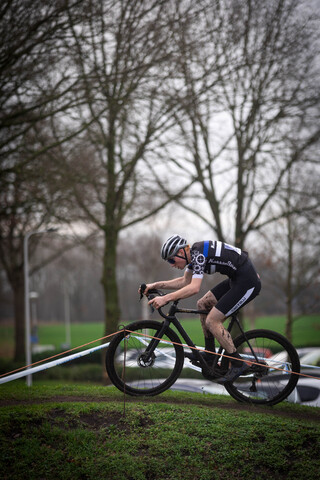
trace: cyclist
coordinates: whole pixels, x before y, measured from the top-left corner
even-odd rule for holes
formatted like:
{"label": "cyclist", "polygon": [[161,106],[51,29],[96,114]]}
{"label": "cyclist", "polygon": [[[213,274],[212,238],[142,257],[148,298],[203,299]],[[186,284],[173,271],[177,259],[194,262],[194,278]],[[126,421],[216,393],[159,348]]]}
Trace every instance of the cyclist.
{"label": "cyclist", "polygon": [[[176,291],[162,296],[158,296],[149,301],[150,305],[157,309],[172,301],[189,297],[199,292],[204,274],[213,274],[218,272],[229,277],[207,292],[197,303],[198,309],[210,311],[207,315],[200,315],[201,323],[205,339],[205,350],[215,352],[215,337],[225,350],[225,354],[231,357],[230,368],[223,376],[218,379],[219,384],[235,380],[248,369],[248,365],[241,360],[241,356],[237,352],[230,334],[224,327],[223,323],[226,318],[252,300],[258,295],[261,289],[260,278],[246,252],[236,247],[220,241],[202,241],[195,243],[190,247],[185,239],[175,233],[163,245],[161,251],[162,258],[167,261],[175,268],[185,271],[183,276],[165,281],[159,281],[148,284],[144,292],[146,295],[150,289],[167,289]],[[213,355],[203,352],[206,360],[212,363]],[[192,361],[196,360],[194,354],[186,354]],[[216,372],[208,371],[209,375],[216,376]]]}

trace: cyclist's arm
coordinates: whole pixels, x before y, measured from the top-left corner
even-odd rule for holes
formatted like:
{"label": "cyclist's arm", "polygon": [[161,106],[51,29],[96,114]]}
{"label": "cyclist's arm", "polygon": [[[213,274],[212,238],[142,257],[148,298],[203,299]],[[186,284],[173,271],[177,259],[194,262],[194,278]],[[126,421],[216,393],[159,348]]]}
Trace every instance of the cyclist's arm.
{"label": "cyclist's arm", "polygon": [[181,299],[187,298],[196,294],[200,291],[202,280],[202,278],[192,278],[192,272],[190,272],[191,276],[191,281],[186,285],[179,289],[174,292],[168,294],[163,297],[161,297],[167,301],[165,302],[170,302]]}
{"label": "cyclist's arm", "polygon": [[145,291],[146,294],[149,289],[165,289],[174,290],[181,289],[190,283],[192,279],[192,271],[188,270],[186,270],[183,276],[169,280],[165,281],[161,281],[155,282],[151,284],[147,284],[147,287]]}
{"label": "cyclist's arm", "polygon": [[163,306],[167,303],[173,301],[189,297],[199,292],[201,286],[202,278],[192,278],[190,283],[180,289],[176,290],[176,291],[163,296],[156,297],[148,302],[151,306],[152,305],[157,309]]}

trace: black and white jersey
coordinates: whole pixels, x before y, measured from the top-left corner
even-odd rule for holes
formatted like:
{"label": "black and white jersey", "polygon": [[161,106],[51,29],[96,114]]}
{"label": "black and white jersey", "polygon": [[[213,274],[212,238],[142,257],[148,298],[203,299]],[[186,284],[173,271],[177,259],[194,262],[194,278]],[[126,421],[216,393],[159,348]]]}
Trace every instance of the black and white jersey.
{"label": "black and white jersey", "polygon": [[234,277],[239,267],[241,267],[246,261],[248,257],[248,254],[240,249],[220,241],[201,241],[193,244],[191,248],[191,263],[187,266],[188,270],[193,271],[193,278],[202,278],[204,274],[213,274],[218,272],[231,278]]}

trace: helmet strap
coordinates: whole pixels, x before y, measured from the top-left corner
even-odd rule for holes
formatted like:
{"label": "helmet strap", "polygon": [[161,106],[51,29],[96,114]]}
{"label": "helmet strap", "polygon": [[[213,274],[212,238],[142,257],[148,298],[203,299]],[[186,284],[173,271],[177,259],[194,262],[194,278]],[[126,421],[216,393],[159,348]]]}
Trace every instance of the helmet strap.
{"label": "helmet strap", "polygon": [[183,249],[184,253],[184,257],[186,261],[186,265],[188,265],[189,262],[187,256],[185,249],[185,246]]}

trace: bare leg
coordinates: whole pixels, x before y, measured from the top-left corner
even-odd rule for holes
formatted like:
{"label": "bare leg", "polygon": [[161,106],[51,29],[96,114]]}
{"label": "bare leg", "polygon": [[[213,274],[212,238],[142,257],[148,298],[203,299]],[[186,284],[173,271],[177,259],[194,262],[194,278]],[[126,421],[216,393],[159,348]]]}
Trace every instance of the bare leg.
{"label": "bare leg", "polygon": [[[207,310],[209,313],[216,304],[217,300],[216,298],[211,291],[208,291],[202,298],[198,300],[197,304],[197,308],[200,310]],[[203,331],[205,337],[209,337],[211,333],[209,328],[207,327],[206,323],[207,315],[202,314],[200,317],[201,324]]]}
{"label": "bare leg", "polygon": [[216,298],[210,290],[197,302],[198,309],[203,310],[207,310],[209,311],[208,315],[200,315],[200,319],[203,331],[205,337],[210,337],[212,333],[212,335],[218,340],[220,344],[228,353],[232,353],[236,351],[235,347],[232,340],[230,333],[225,329],[222,323],[225,319],[224,314],[215,308],[217,302]]}
{"label": "bare leg", "polygon": [[[215,352],[215,338],[207,327],[206,322],[207,314],[201,314],[200,317],[201,325],[203,330],[205,342],[205,348],[206,352],[203,356],[210,366],[214,361],[216,357],[208,352]],[[210,312],[211,310],[217,302],[217,300],[210,290],[197,302],[198,309],[203,310]]]}
{"label": "bare leg", "polygon": [[[216,338],[228,355],[232,357],[230,365],[238,369],[236,375],[240,376],[239,367],[243,367],[240,356],[237,352],[230,334],[224,327],[223,323],[226,319],[224,314],[215,307],[217,300],[211,291],[210,291],[199,300],[197,305],[199,310],[206,310],[210,312],[200,316],[201,323],[205,338],[206,350],[214,352],[215,350],[214,339]],[[222,376],[220,381],[226,382],[234,378],[229,376],[236,374],[232,368],[229,375]],[[213,355],[206,353],[209,357],[208,361]],[[212,375],[211,371],[208,375]],[[212,372],[215,374],[218,372]]]}
{"label": "bare leg", "polygon": [[227,353],[233,353],[237,351],[235,347],[231,336],[229,332],[224,328],[223,324],[225,317],[223,313],[217,310],[214,306],[209,313],[206,318],[206,327],[214,336],[218,341],[222,347],[226,350]]}

